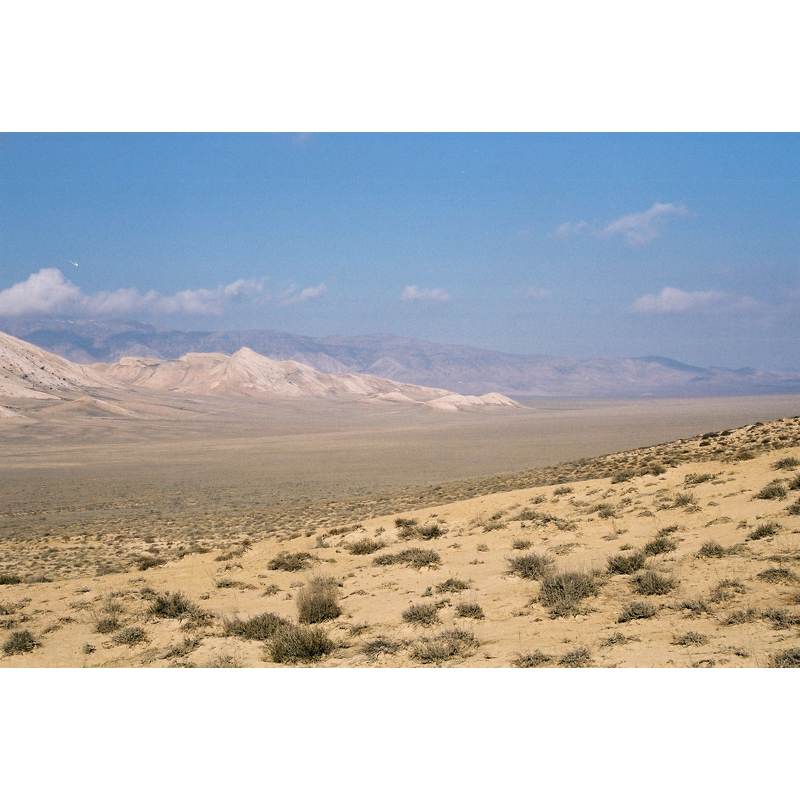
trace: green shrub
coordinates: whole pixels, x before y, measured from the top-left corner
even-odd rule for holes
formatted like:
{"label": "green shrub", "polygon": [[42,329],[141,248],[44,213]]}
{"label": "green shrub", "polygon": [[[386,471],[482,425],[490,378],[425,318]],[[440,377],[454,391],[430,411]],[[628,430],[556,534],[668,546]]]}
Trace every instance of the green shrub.
{"label": "green shrub", "polygon": [[301,624],[313,624],[336,618],[341,615],[341,609],[338,603],[339,588],[335,579],[323,576],[314,576],[298,593],[297,599],[298,619]]}
{"label": "green shrub", "polygon": [[319,626],[305,625],[296,625],[290,623],[278,629],[267,646],[267,653],[274,663],[312,662],[323,658],[331,653],[335,648],[335,644]]}
{"label": "green shrub", "polygon": [[614,574],[632,574],[643,568],[645,564],[645,555],[640,551],[634,551],[629,554],[616,554],[608,556],[608,572]]}
{"label": "green shrub", "polygon": [[463,618],[484,619],[485,616],[481,606],[475,603],[461,603],[456,606],[455,613],[455,617]]}
{"label": "green shrub", "polygon": [[511,662],[513,667],[524,668],[533,668],[540,667],[553,661],[553,656],[544,653],[538,649],[534,651],[526,653],[518,653]]}
{"label": "green shrub", "polygon": [[550,608],[551,616],[558,617],[578,614],[580,601],[598,592],[598,581],[596,575],[584,572],[573,571],[571,572],[548,573],[542,577],[539,600],[542,604]]}
{"label": "green shrub", "polygon": [[236,636],[247,640],[262,641],[268,641],[282,628],[291,624],[288,620],[270,612],[266,612],[254,616],[246,620],[235,619],[223,621],[223,636]]}
{"label": "green shrub", "polygon": [[287,551],[283,551],[270,560],[267,566],[268,570],[283,571],[289,571],[289,572],[302,570],[308,567],[310,561],[314,558],[312,554],[307,552],[302,552],[291,553]]}
{"label": "green shrub", "polygon": [[402,613],[402,617],[405,622],[415,625],[419,625],[428,626],[440,623],[437,606],[433,604],[418,603],[420,604],[413,604],[407,608]]}
{"label": "green shrub", "polygon": [[458,629],[454,629],[440,633],[433,637],[423,637],[415,643],[411,653],[413,659],[426,663],[436,663],[458,657],[464,657],[479,646],[475,636],[470,632]]}
{"label": "green shrub", "polygon": [[3,652],[7,655],[29,652],[41,644],[34,638],[29,630],[14,631],[3,645]]}
{"label": "green shrub", "polygon": [[432,550],[426,550],[419,548],[409,548],[398,553],[388,554],[384,554],[375,558],[372,563],[376,566],[384,566],[398,564],[404,564],[416,569],[420,569],[424,567],[428,567],[436,569],[441,562],[441,558],[438,553]]}
{"label": "green shrub", "polygon": [[455,577],[452,577],[436,586],[436,591],[439,593],[456,593],[465,590],[469,588],[469,583]]}
{"label": "green shrub", "polygon": [[551,556],[534,553],[529,553],[520,556],[508,557],[509,573],[514,574],[524,579],[533,580],[541,579],[551,571],[554,562]]}
{"label": "green shrub", "polygon": [[365,537],[358,540],[345,543],[342,547],[353,555],[369,555],[384,547],[384,543],[378,540]]}
{"label": "green shrub", "polygon": [[647,595],[663,595],[668,593],[674,589],[676,584],[675,580],[670,576],[666,576],[653,570],[649,570],[634,577],[632,583],[635,591],[640,594]]}
{"label": "green shrub", "polygon": [[617,621],[619,623],[626,623],[633,620],[642,619],[648,619],[656,616],[659,610],[651,603],[644,601],[636,601],[626,605],[623,609]]}

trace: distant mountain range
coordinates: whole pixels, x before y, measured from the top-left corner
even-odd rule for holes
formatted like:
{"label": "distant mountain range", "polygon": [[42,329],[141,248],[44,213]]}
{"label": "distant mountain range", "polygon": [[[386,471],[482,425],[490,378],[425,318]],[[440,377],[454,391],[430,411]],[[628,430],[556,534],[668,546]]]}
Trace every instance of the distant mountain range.
{"label": "distant mountain range", "polygon": [[126,357],[176,359],[187,353],[221,353],[230,356],[244,347],[269,358],[302,363],[327,374],[368,374],[405,383],[435,387],[462,394],[479,395],[489,393],[535,397],[646,397],[736,395],[800,392],[800,373],[764,372],[749,368],[734,370],[713,367],[703,368],[656,356],[626,358],[612,357],[578,361],[541,355],[517,355],[464,346],[440,344],[390,335],[309,337],[268,330],[204,332],[177,331],[138,322],[114,323],[102,321],[37,319],[0,322],[0,329],[80,364],[117,361]]}

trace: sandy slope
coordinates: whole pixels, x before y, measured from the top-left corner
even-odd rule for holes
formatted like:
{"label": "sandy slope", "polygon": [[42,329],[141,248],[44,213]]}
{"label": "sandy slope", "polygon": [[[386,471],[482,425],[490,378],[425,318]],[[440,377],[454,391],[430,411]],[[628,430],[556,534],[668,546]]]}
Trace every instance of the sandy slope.
{"label": "sandy slope", "polygon": [[[142,570],[42,583],[0,585],[0,617],[6,642],[28,630],[38,647],[0,658],[1,666],[272,666],[290,627],[261,641],[237,636],[233,624],[267,612],[292,622],[298,617],[298,599],[315,577],[332,577],[342,613],[311,628],[331,639],[333,649],[314,663],[324,666],[705,666],[769,666],[786,653],[800,656],[800,417],[564,465],[551,486],[521,488],[402,513],[382,516],[339,529],[312,528],[306,535],[277,533],[255,542],[236,536],[223,551],[193,552],[187,539],[182,558],[158,565],[162,542],[137,555]],[[573,603],[553,604],[544,593],[549,580],[578,572],[591,591]],[[162,617],[154,611],[163,592],[179,592],[192,606],[182,616]],[[545,560],[545,571],[526,577],[513,572],[510,559],[533,555]],[[420,568],[381,560],[414,547],[435,562]],[[287,572],[274,558],[306,558],[302,569]],[[629,559],[629,574],[611,571],[611,558]],[[404,612],[418,606],[417,617],[429,616],[428,625],[404,619]],[[592,469],[604,477],[575,478]]]}

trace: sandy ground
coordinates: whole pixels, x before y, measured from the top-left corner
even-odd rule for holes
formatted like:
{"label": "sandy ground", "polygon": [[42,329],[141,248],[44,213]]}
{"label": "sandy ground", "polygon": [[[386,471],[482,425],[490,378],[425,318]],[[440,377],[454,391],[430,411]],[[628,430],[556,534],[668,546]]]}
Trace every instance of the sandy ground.
{"label": "sandy ground", "polygon": [[[800,418],[796,417],[573,463],[529,475],[527,485],[487,493],[466,482],[465,498],[364,517],[349,525],[316,524],[309,518],[300,529],[279,528],[256,540],[245,530],[227,531],[223,541],[201,536],[178,551],[163,525],[123,572],[102,573],[103,554],[121,537],[123,548],[129,544],[123,530],[94,539],[96,559],[87,556],[80,575],[47,581],[46,560],[39,575],[25,575],[6,564],[0,582],[0,624],[4,629],[2,666],[272,666],[295,663],[323,666],[433,666],[762,667],[797,658],[800,627]],[[296,624],[315,585],[325,620],[306,627]],[[54,563],[75,541],[55,536],[49,547]],[[413,549],[429,564],[384,563]],[[561,601],[551,595],[562,586]]]}

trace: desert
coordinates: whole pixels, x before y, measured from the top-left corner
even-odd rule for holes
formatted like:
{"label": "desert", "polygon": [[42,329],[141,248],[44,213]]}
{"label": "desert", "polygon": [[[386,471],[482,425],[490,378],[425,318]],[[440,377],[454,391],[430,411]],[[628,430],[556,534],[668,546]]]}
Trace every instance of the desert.
{"label": "desert", "polygon": [[[349,395],[328,375],[321,384],[310,368],[253,356],[195,355],[178,362],[124,358],[120,365],[79,366],[8,336],[1,436],[0,615],[3,667],[741,667],[798,666],[800,619],[800,421],[797,396],[604,400],[566,399],[457,405],[442,411],[425,398],[453,397],[443,390],[344,378]],[[409,402],[379,399],[391,389]]]}

